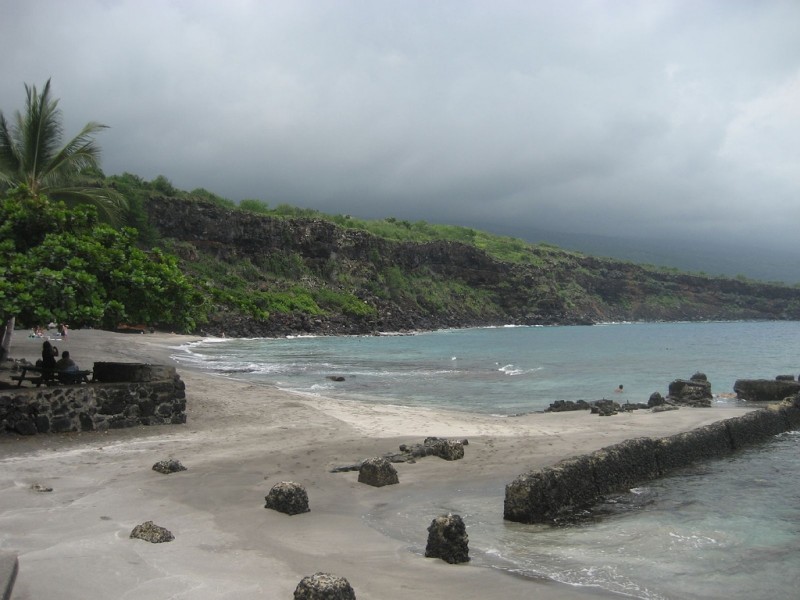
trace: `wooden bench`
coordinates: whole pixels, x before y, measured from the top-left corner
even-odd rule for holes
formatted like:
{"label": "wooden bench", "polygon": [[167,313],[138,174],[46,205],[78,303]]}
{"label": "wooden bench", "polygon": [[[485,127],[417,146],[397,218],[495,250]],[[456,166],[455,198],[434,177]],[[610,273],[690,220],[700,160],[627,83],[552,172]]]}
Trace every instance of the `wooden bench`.
{"label": "wooden bench", "polygon": [[[43,384],[47,385],[68,384],[75,383],[77,384],[90,382],[89,377],[93,372],[89,370],[69,371],[62,371],[32,366],[23,366],[20,375],[11,376],[12,380],[17,382],[17,387],[20,387],[23,381],[28,381],[39,387]],[[29,376],[29,372],[34,374]]]}

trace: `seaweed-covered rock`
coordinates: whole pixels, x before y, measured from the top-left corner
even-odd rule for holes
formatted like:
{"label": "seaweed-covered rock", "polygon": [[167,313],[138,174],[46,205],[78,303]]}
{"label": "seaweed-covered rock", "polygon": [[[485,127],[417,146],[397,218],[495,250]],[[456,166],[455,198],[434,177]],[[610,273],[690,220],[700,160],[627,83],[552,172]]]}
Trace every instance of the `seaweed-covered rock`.
{"label": "seaweed-covered rock", "polygon": [[304,577],[297,586],[294,593],[294,600],[356,600],[354,590],[345,578],[326,573],[319,572],[313,575]]}
{"label": "seaweed-covered rock", "polygon": [[272,487],[265,499],[265,508],[269,508],[288,515],[294,515],[310,511],[307,492],[303,486],[294,482],[280,482]]}
{"label": "seaweed-covered rock", "polygon": [[394,466],[385,458],[379,457],[365,460],[361,465],[359,472],[358,481],[375,487],[380,487],[399,483],[398,475]]}
{"label": "seaweed-covered rock", "polygon": [[140,539],[153,543],[160,543],[169,542],[174,540],[174,536],[170,531],[163,527],[155,525],[153,521],[146,521],[133,529],[129,537],[131,538]]}
{"label": "seaweed-covered rock", "polygon": [[448,514],[438,516],[433,520],[428,528],[428,538],[425,553],[425,557],[439,558],[451,564],[469,562],[468,538],[465,525],[460,515]]}

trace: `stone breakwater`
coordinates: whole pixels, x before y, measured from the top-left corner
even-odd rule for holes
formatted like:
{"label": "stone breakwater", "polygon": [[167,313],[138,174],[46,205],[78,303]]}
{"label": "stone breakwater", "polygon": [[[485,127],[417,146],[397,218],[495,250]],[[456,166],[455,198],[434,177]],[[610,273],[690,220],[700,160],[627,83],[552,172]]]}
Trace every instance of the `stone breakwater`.
{"label": "stone breakwater", "polygon": [[663,438],[636,438],[598,450],[590,454],[566,459],[551,467],[522,474],[505,487],[504,519],[526,523],[555,523],[572,518],[575,514],[600,502],[608,494],[619,493],[703,460],[726,456],[741,448],[764,441],[772,436],[794,429],[800,429],[800,394],[781,403],[689,431]]}
{"label": "stone breakwater", "polygon": [[95,363],[95,380],[88,384],[14,388],[0,390],[0,429],[24,435],[116,429],[141,425],[180,424],[186,422],[185,385],[173,367],[158,365],[138,365],[123,363]]}

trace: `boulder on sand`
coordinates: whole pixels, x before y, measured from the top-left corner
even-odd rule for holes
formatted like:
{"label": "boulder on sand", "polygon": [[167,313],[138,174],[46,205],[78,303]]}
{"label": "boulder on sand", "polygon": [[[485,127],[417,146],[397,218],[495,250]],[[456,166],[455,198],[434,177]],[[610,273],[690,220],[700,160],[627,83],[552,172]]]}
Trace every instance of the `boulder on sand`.
{"label": "boulder on sand", "polygon": [[265,498],[266,503],[264,508],[269,508],[288,515],[293,515],[310,512],[308,497],[306,490],[302,485],[294,482],[281,482],[273,486],[273,487]]}
{"label": "boulder on sand", "polygon": [[354,590],[345,578],[326,573],[319,572],[313,575],[304,577],[297,586],[294,593],[294,600],[356,600]]}
{"label": "boulder on sand", "polygon": [[375,487],[380,487],[400,483],[396,469],[386,458],[380,457],[366,459],[361,465],[359,472],[358,481]]}

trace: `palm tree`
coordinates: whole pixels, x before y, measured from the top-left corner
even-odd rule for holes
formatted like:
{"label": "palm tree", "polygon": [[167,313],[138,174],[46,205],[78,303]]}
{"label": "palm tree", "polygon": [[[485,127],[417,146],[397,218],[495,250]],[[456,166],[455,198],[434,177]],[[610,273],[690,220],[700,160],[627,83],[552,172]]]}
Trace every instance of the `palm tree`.
{"label": "palm tree", "polygon": [[[64,202],[69,205],[92,204],[111,223],[117,222],[128,202],[116,190],[86,185],[88,173],[99,171],[100,147],[93,141],[93,135],[107,127],[94,121],[85,125],[81,132],[65,145],[61,146],[63,131],[58,100],[50,97],[50,81],[48,79],[40,95],[35,86],[25,85],[27,100],[25,113],[15,112],[15,125],[10,126],[0,110],[0,192],[18,188],[33,197]],[[7,357],[14,326],[14,318],[0,324],[0,361]]]}
{"label": "palm tree", "polygon": [[7,188],[23,188],[33,197],[44,196],[52,200],[63,201],[69,205],[82,204],[93,204],[108,221],[117,222],[126,204],[125,200],[116,190],[86,185],[86,173],[99,171],[100,147],[94,142],[93,135],[108,127],[96,122],[88,122],[78,135],[61,147],[63,132],[58,99],[51,98],[49,78],[40,94],[35,86],[25,85],[27,100],[25,113],[15,112],[15,124],[11,127],[0,110],[0,186]]}

